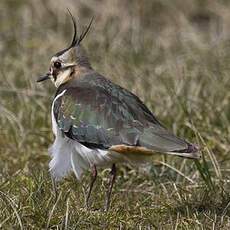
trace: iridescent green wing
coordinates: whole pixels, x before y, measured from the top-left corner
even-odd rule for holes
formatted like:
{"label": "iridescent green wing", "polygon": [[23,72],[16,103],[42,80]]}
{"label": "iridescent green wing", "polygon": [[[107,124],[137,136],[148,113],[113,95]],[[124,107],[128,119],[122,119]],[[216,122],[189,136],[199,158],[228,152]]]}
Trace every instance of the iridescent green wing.
{"label": "iridescent green wing", "polygon": [[[148,109],[135,95],[100,76],[89,76],[89,78],[85,77],[84,80],[78,81],[71,85],[67,85],[65,93],[54,102],[54,114],[59,128],[63,131],[64,135],[81,143],[88,147],[105,149],[109,148],[113,145],[118,145],[122,144],[132,146],[143,146],[150,149],[163,152],[176,151],[182,151],[188,148],[188,143],[172,134],[162,126]],[[58,91],[64,91],[64,88]]]}
{"label": "iridescent green wing", "polygon": [[108,148],[113,145],[124,143],[130,145],[135,145],[140,133],[140,128],[142,125],[135,121],[126,104],[120,102],[118,98],[111,96],[100,87],[89,88],[85,87],[76,87],[67,89],[63,96],[56,100],[54,106],[54,113],[59,129],[61,129],[65,135],[72,139],[78,140],[79,142],[92,147]]}

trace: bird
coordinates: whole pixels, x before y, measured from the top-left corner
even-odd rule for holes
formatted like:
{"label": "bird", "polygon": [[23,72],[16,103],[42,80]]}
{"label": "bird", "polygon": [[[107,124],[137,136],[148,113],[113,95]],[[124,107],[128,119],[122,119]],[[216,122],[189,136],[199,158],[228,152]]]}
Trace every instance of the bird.
{"label": "bird", "polygon": [[136,95],[122,87],[95,71],[90,62],[82,43],[89,31],[93,21],[93,17],[85,29],[78,36],[77,29],[77,24],[75,19],[69,10],[74,31],[72,40],[69,46],[53,55],[51,59],[49,71],[37,79],[37,82],[42,82],[49,79],[53,82],[57,89],[52,103],[51,110],[52,129],[55,139],[49,150],[51,157],[49,164],[49,169],[54,181],[59,181],[73,171],[79,181],[86,170],[92,170],[92,177],[88,189],[85,204],[88,209],[92,189],[97,177],[97,167],[111,167],[110,177],[105,199],[104,210],[109,211],[112,190],[116,176],[116,165],[122,163],[129,163],[138,165],[149,160],[151,156],[157,153],[164,153],[192,159],[197,159],[200,157],[198,145],[190,143],[184,139],[178,137],[166,128]]}

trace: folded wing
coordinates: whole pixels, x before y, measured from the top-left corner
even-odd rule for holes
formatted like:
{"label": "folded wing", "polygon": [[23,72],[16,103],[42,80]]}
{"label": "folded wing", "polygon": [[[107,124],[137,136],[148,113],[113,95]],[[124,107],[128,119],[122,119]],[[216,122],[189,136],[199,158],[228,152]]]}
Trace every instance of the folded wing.
{"label": "folded wing", "polygon": [[[63,132],[63,134],[72,139],[76,140],[86,146],[92,148],[108,149],[115,146],[143,147],[148,150],[173,154],[196,158],[197,149],[194,145],[190,144],[184,140],[177,137],[163,127],[159,121],[155,117],[141,101],[135,95],[124,89],[116,85],[99,75],[85,76],[84,78],[76,80],[73,84],[65,86],[66,92],[54,102],[54,113],[58,126]],[[60,88],[58,94],[62,92],[64,88]]]}

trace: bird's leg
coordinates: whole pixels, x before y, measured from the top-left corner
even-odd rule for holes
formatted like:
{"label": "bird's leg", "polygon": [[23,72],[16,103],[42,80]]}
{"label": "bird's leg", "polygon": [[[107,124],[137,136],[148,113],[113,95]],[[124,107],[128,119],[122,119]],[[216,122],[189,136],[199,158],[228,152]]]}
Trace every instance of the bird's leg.
{"label": "bird's leg", "polygon": [[89,208],[89,201],[93,186],[96,180],[97,176],[97,169],[95,165],[93,165],[92,170],[92,176],[90,184],[88,194],[87,192],[86,203],[86,208]]}
{"label": "bird's leg", "polygon": [[115,164],[113,164],[110,172],[110,176],[109,185],[106,196],[105,205],[105,211],[108,211],[110,204],[110,199],[112,191],[113,185],[115,181],[116,177],[116,168]]}

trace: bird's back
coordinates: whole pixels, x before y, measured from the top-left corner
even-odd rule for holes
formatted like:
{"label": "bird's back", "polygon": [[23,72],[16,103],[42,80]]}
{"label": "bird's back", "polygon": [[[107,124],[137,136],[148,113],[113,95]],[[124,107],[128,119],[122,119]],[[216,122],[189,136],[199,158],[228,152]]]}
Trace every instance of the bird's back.
{"label": "bird's back", "polygon": [[91,70],[78,77],[73,79],[65,84],[61,85],[57,91],[58,96],[65,90],[65,94],[55,102],[54,109],[54,114],[59,127],[68,138],[75,140],[90,148],[108,149],[112,147],[121,145],[135,147],[143,147],[150,150],[161,152],[179,153],[180,156],[184,151],[187,155],[191,153],[190,157],[194,157],[195,148],[190,144],[184,140],[177,137],[167,130],[161,124],[152,113],[137,96],[125,89],[115,84],[95,71]]}

